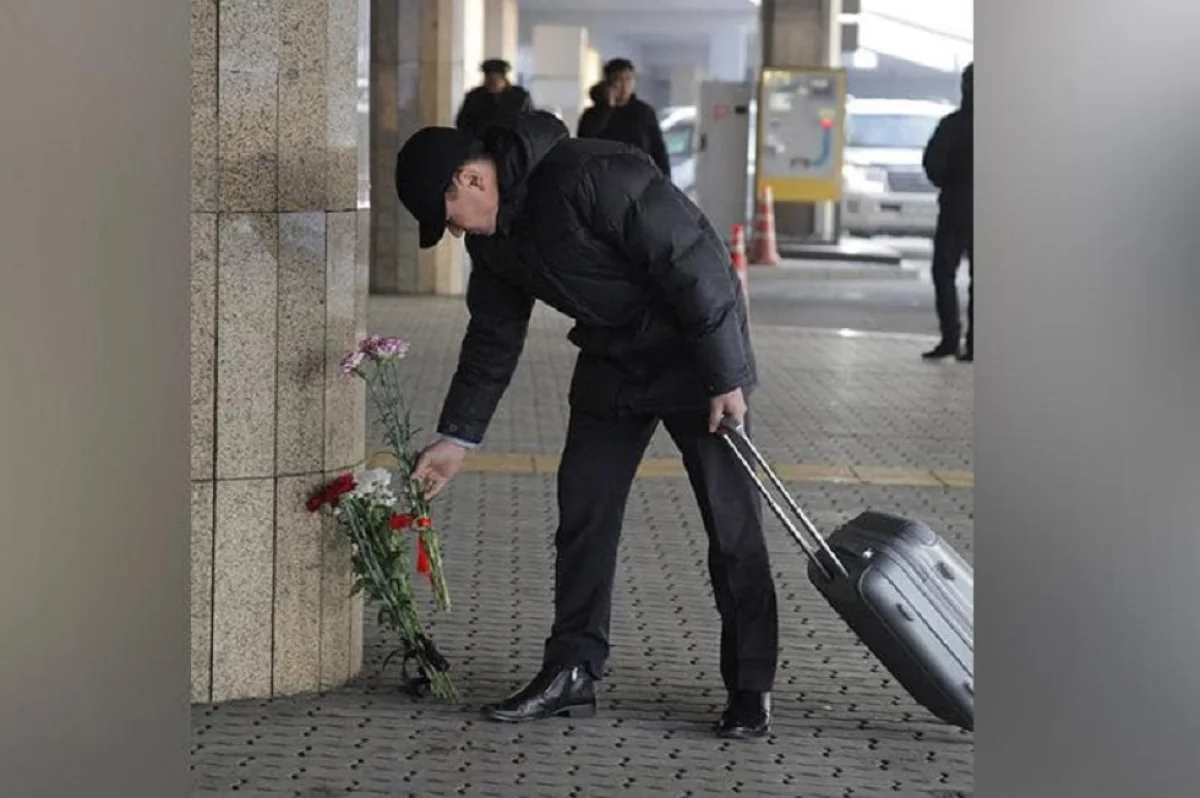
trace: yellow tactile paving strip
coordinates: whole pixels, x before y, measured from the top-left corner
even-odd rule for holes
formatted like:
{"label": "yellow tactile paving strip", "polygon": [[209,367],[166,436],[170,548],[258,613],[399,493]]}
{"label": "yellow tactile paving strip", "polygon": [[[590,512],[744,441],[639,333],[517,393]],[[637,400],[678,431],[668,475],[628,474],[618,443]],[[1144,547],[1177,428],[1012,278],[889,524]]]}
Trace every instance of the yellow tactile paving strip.
{"label": "yellow tactile paving strip", "polygon": [[[972,488],[974,484],[972,471],[868,466],[848,466],[814,463],[781,464],[772,464],[781,479],[796,483],[818,483],[901,486],[908,487],[936,487]],[[554,474],[557,468],[558,455],[475,452],[468,455],[463,469],[465,473],[488,474]],[[638,473],[641,478],[684,478],[686,474],[679,459],[649,458],[643,461]],[[384,465],[390,457],[383,455],[371,459],[373,464]]]}
{"label": "yellow tactile paving strip", "polygon": [[[823,483],[889,485],[919,487],[973,487],[973,472],[966,471],[867,466],[847,466],[812,463],[794,463],[773,465],[780,478],[797,483]],[[551,474],[557,469],[558,457],[554,455],[471,453],[463,469],[473,473],[528,473]],[[648,458],[642,462],[638,475],[644,478],[682,478],[686,476],[681,461],[676,459]]]}

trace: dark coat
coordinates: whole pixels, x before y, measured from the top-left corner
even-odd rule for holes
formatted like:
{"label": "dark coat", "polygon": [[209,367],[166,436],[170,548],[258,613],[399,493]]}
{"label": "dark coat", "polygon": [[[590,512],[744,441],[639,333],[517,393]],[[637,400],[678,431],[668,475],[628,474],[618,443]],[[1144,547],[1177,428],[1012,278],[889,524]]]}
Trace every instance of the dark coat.
{"label": "dark coat", "polygon": [[602,80],[589,88],[589,97],[593,105],[582,111],[577,124],[577,136],[583,138],[595,138],[607,120],[610,109],[607,104],[606,85]]}
{"label": "dark coat", "polygon": [[940,190],[939,201],[944,209],[969,216],[973,211],[973,104],[968,102],[941,119],[923,153],[923,168],[931,183]]}
{"label": "dark coat", "polygon": [[457,116],[455,125],[458,129],[473,135],[479,135],[487,125],[510,121],[519,115],[533,110],[531,97],[527,90],[520,86],[511,85],[502,91],[493,93],[482,86],[477,86],[466,94]]}
{"label": "dark coat", "polygon": [[572,138],[557,117],[538,111],[508,127],[490,128],[483,145],[497,162],[500,178],[501,207],[495,236],[466,236],[472,267],[466,296],[470,316],[457,367],[439,420],[439,433],[479,443],[517,365],[535,300],[542,301],[577,321],[568,337],[580,350],[568,400],[573,407],[600,414],[661,413],[707,409],[710,398],[738,388],[750,393],[757,379],[743,297],[726,246],[703,214],[640,151],[609,141]]}
{"label": "dark coat", "polygon": [[579,120],[577,128],[579,138],[597,138],[620,142],[639,149],[648,154],[663,173],[669,177],[671,173],[670,160],[657,116],[653,107],[634,96],[623,106],[610,107],[604,97],[593,94],[592,99],[595,104],[584,111]]}

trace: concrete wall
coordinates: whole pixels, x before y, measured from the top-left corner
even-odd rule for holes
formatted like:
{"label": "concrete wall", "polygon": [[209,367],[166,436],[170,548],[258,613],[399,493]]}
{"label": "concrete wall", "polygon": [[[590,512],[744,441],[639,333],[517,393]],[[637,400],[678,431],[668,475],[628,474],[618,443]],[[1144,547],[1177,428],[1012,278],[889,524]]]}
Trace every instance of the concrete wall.
{"label": "concrete wall", "polygon": [[56,0],[0,4],[0,143],[3,177],[0,181],[0,337],[5,345],[0,383],[0,507],[5,508],[0,547],[0,629],[4,630],[3,678],[0,682],[0,794],[7,796],[181,796],[190,794],[187,696],[189,511],[189,93],[194,74],[189,58],[189,4],[154,0]]}

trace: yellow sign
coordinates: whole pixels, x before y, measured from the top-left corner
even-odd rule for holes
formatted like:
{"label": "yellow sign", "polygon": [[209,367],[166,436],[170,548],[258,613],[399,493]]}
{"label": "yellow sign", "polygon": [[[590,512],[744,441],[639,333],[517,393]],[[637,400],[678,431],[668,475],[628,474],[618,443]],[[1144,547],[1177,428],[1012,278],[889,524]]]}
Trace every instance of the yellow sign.
{"label": "yellow sign", "polygon": [[842,168],[844,141],[846,93],[845,72],[839,69],[797,69],[769,68],[763,70],[760,79],[757,121],[757,139],[756,194],[770,185],[776,201],[791,202],[840,201],[842,193]]}

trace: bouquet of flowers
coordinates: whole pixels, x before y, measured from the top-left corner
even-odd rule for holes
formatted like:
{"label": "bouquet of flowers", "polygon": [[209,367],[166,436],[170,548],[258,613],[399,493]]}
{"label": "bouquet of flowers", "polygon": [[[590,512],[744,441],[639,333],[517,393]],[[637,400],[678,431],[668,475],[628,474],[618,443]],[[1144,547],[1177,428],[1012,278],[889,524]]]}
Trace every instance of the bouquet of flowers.
{"label": "bouquet of flowers", "polygon": [[[361,593],[378,608],[378,622],[399,636],[402,645],[383,662],[384,669],[395,654],[402,654],[406,688],[417,696],[430,692],[443,699],[457,700],[456,688],[448,675],[449,662],[439,653],[421,623],[412,577],[413,572],[428,578],[438,610],[449,610],[450,598],[442,564],[441,552],[423,482],[413,476],[419,452],[414,443],[415,433],[400,385],[398,366],[410,347],[403,339],[373,336],[364,340],[340,362],[343,375],[363,379],[382,426],[384,440],[395,463],[395,472],[382,468],[365,469],[341,475],[315,493],[308,501],[309,511],[330,513],[351,544],[354,575],[352,594]],[[409,679],[407,665],[415,661],[418,674]],[[400,483],[399,495],[392,488],[394,481]]]}

